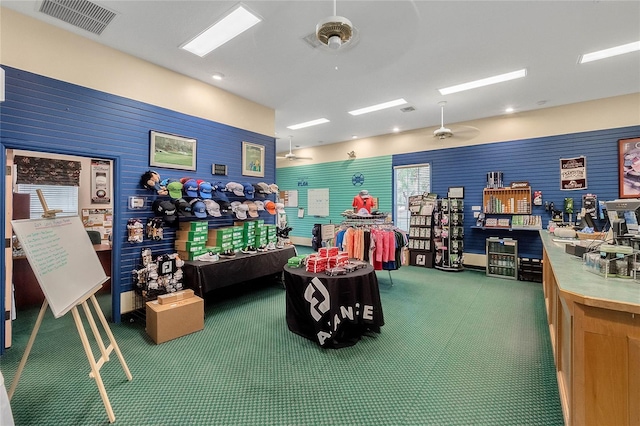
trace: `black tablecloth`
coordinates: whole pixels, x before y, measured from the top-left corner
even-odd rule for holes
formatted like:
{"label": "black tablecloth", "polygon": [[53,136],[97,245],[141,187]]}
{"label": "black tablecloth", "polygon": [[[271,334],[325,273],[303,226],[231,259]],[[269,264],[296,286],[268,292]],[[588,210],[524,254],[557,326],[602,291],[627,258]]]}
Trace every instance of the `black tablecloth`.
{"label": "black tablecloth", "polygon": [[379,333],[384,321],[377,278],[373,266],[369,266],[346,275],[329,276],[324,273],[311,273],[301,268],[284,267],[284,278],[286,290],[286,319],[289,330],[295,333],[314,341],[324,347],[336,348],[354,345],[368,330]]}
{"label": "black tablecloth", "polygon": [[183,282],[186,288],[192,288],[200,296],[212,290],[232,285],[262,277],[281,273],[289,258],[296,256],[295,246],[285,246],[284,248],[251,254],[247,254],[238,252],[233,259],[221,259],[215,262],[185,261],[183,268],[184,277]]}

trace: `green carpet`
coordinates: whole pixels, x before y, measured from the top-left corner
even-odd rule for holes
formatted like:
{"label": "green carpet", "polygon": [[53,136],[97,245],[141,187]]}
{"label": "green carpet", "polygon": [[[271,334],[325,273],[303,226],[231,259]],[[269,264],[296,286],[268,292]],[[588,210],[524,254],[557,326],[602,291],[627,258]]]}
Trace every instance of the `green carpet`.
{"label": "green carpet", "polygon": [[[562,425],[563,421],[551,351],[541,284],[486,277],[484,273],[469,270],[456,273],[413,267],[404,267],[391,273],[392,285],[387,271],[378,272],[385,322],[380,335],[366,336],[353,347],[326,350],[288,330],[285,319],[285,292],[280,284],[273,282],[253,283],[209,294],[205,306],[205,330],[156,346],[146,334],[141,321],[110,325],[134,378],[128,382],[114,353],[100,371],[119,425]],[[16,425],[103,425],[109,422],[94,381],[88,377],[89,367],[70,313],[57,320],[47,313],[11,404]],[[18,313],[18,320],[14,322],[14,344],[0,360],[0,365],[8,390],[37,315],[36,309]],[[108,311],[109,297],[99,297],[103,310]]]}

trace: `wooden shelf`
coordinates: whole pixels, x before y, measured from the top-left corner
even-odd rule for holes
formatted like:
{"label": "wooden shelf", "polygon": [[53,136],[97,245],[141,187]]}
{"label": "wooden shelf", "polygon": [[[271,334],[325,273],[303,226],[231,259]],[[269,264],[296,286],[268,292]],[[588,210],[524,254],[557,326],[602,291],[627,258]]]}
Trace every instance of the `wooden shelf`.
{"label": "wooden shelf", "polygon": [[483,191],[483,212],[487,214],[531,214],[531,187],[521,188],[516,189],[506,188],[490,189],[486,187]]}

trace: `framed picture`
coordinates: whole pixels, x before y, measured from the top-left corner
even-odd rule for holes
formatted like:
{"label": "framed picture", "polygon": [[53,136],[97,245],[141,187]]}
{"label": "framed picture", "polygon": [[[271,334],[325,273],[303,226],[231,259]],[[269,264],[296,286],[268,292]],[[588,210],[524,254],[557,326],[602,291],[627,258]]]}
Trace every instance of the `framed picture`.
{"label": "framed picture", "polygon": [[619,198],[640,198],[640,137],[636,138],[624,139],[619,140],[618,150],[619,162]]}
{"label": "framed picture", "polygon": [[265,146],[243,141],[242,144],[242,174],[246,176],[264,177]]}
{"label": "framed picture", "polygon": [[464,187],[449,187],[448,190],[448,195],[447,193],[448,198],[464,198]]}
{"label": "framed picture", "polygon": [[150,166],[196,171],[196,159],[197,143],[196,139],[154,131],[150,131]]}

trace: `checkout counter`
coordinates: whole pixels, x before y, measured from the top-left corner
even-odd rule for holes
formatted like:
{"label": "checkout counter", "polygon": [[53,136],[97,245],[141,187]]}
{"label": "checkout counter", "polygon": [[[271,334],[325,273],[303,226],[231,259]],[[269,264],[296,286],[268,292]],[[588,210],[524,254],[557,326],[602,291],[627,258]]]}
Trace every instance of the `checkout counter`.
{"label": "checkout counter", "polygon": [[540,234],[543,245],[543,285],[546,308],[561,400],[566,425],[640,425],[640,280],[632,278],[622,278],[608,277],[589,271],[581,258],[567,253],[565,243],[554,241],[554,236],[546,230],[540,230]]}

